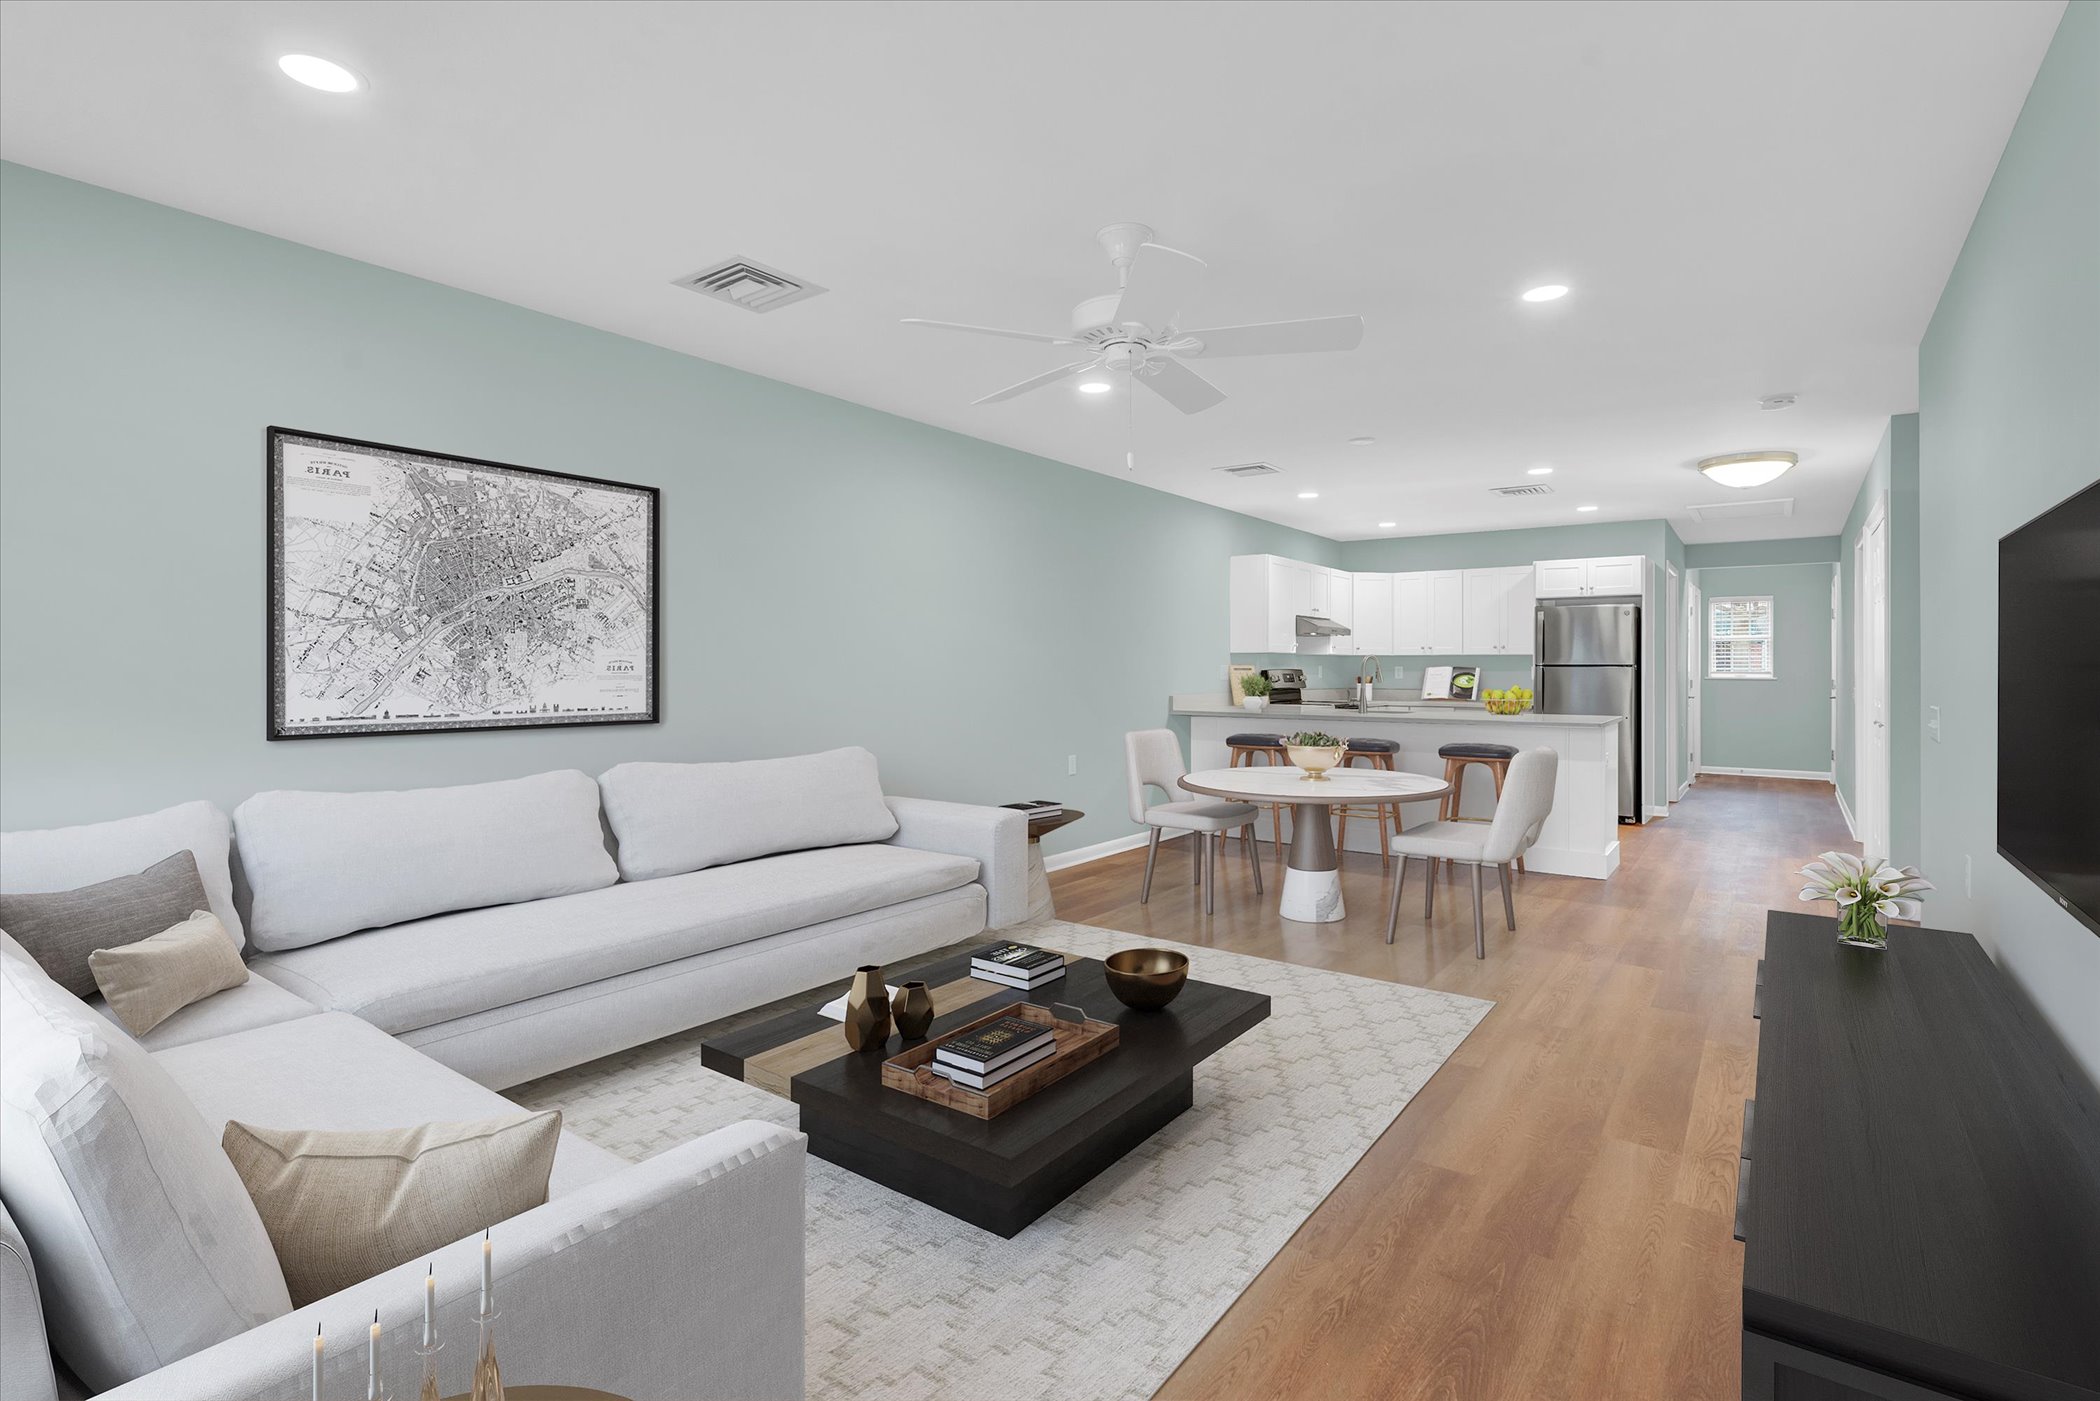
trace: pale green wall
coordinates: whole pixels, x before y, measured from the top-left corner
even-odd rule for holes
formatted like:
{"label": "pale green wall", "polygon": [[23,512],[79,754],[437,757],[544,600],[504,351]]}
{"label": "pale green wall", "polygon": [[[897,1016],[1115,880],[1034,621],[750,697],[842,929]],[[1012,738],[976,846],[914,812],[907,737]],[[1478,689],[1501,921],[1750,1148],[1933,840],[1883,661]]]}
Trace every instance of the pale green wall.
{"label": "pale green wall", "polygon": [[1839,555],[1839,538],[1834,536],[1689,545],[1685,549],[1685,561],[1690,568],[1711,568],[1750,565],[1766,565],[1837,562]]}
{"label": "pale green wall", "polygon": [[1890,573],[1888,715],[1890,730],[1889,819],[1890,857],[1902,864],[1915,864],[1919,848],[1919,744],[1922,716],[1919,699],[1920,631],[1918,414],[1892,417],[1840,536],[1841,621],[1839,667],[1839,719],[1835,782],[1849,810],[1856,813],[1855,627],[1858,595],[1856,577],[1857,537],[1877,500],[1885,500]]}
{"label": "pale green wall", "polygon": [[[1053,840],[1069,847],[1123,835],[1122,734],[1164,721],[1169,692],[1221,688],[1227,656],[1227,559],[1255,551],[1339,563],[1335,543],[301,246],[12,165],[0,174],[0,825],[11,828],[104,819],[203,796],[226,806],[268,787],[372,789],[488,780],[570,765],[594,773],[622,760],[745,757],[862,743],[877,753],[891,790],[979,802],[1056,795],[1093,814]],[[264,733],[263,429],[271,423],[661,486],[663,493],[663,724],[652,726],[266,743]]]}
{"label": "pale green wall", "polygon": [[1831,582],[1835,565],[1828,563],[1794,563],[1697,570],[1704,613],[1716,598],[1747,595],[1772,597],[1775,635],[1774,674],[1771,680],[1719,679],[1708,676],[1711,644],[1702,618],[1701,663],[1702,765],[1711,768],[1772,770],[1820,774],[1829,772],[1831,751]]}
{"label": "pale green wall", "polygon": [[[1930,924],[1977,932],[2096,1077],[2100,1079],[2100,941],[1995,854],[1997,539],[2100,477],[2100,3],[2072,0],[2046,56],[1920,347],[1919,438],[1922,612],[1921,702],[1942,710],[1943,739],[1920,745],[1921,849],[1925,873],[1942,887],[1927,904]],[[1963,860],[1973,861],[1974,896],[1963,891]],[[2065,627],[2092,627],[2095,620],[2066,618]]]}

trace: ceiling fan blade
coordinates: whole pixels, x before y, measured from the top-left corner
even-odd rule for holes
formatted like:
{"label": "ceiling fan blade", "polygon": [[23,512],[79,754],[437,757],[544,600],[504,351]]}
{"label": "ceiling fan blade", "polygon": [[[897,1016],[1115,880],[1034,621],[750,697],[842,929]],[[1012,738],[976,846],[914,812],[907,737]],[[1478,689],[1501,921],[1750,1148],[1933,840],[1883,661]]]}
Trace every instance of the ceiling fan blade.
{"label": "ceiling fan blade", "polygon": [[1139,323],[1158,333],[1170,326],[1189,293],[1193,291],[1208,264],[1193,256],[1156,243],[1141,244],[1132,260],[1124,288],[1114,316],[1116,324]]}
{"label": "ceiling fan blade", "polygon": [[1193,357],[1217,357],[1353,350],[1360,345],[1365,324],[1360,316],[1338,316],[1185,331],[1179,335],[1200,341],[1201,345],[1175,351]]}
{"label": "ceiling fan blade", "polygon": [[1071,376],[1092,366],[1096,362],[1090,359],[1063,366],[1028,379],[974,401],[978,405],[1004,401]]}
{"label": "ceiling fan blade", "polygon": [[1183,413],[1191,414],[1203,411],[1224,401],[1225,394],[1196,372],[1175,360],[1156,360],[1137,376],[1138,380]]}
{"label": "ceiling fan blade", "polygon": [[1061,345],[1080,343],[1064,337],[1032,332],[986,327],[916,318],[903,318],[903,324],[914,324],[934,328]]}

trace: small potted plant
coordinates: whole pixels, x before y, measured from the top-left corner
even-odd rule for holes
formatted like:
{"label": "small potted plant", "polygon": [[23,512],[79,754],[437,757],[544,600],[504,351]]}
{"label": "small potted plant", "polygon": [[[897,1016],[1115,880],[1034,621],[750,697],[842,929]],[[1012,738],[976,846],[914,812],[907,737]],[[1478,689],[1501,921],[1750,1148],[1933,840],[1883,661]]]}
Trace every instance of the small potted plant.
{"label": "small potted plant", "polygon": [[1291,763],[1305,774],[1309,780],[1322,781],[1326,780],[1328,770],[1338,765],[1344,756],[1345,748],[1343,741],[1323,732],[1311,731],[1292,734],[1286,741],[1286,750]]}
{"label": "small potted plant", "polygon": [[1887,947],[1886,918],[1918,919],[1922,912],[1921,901],[1912,897],[1935,887],[1913,867],[1896,868],[1884,860],[1871,860],[1831,850],[1800,870],[1809,881],[1799,893],[1801,901],[1835,901],[1839,906],[1839,939],[1844,944],[1880,950]]}
{"label": "small potted plant", "polygon": [[1242,693],[1241,705],[1250,711],[1259,712],[1265,710],[1271,690],[1271,683],[1258,670],[1243,676],[1239,679],[1239,687]]}

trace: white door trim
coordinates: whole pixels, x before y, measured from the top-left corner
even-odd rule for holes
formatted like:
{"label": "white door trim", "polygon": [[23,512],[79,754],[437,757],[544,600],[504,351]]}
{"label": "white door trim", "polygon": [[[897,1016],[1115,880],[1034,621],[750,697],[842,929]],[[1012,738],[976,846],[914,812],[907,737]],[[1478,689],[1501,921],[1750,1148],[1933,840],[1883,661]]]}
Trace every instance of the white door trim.
{"label": "white door trim", "polygon": [[1858,839],[1868,855],[1888,857],[1890,844],[1889,659],[1889,562],[1886,494],[1876,497],[1854,543],[1855,576],[1854,599],[1854,816]]}

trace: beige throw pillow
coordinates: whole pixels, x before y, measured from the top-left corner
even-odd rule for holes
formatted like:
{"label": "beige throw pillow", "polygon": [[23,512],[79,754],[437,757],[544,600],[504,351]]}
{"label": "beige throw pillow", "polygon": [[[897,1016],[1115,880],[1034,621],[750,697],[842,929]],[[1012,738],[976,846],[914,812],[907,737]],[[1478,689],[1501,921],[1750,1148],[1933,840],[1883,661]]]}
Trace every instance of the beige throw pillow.
{"label": "beige throw pillow", "polygon": [[183,922],[135,943],[93,951],[87,959],[93,979],[115,1016],[135,1036],[142,1036],[175,1012],[216,993],[245,984],[250,975],[237,946],[215,914],[199,909]]}
{"label": "beige throw pillow", "polygon": [[362,1131],[269,1130],[229,1121],[221,1144],[250,1194],[278,1257],[295,1309],[545,1203],[561,1123],[558,1110],[493,1120]]}

